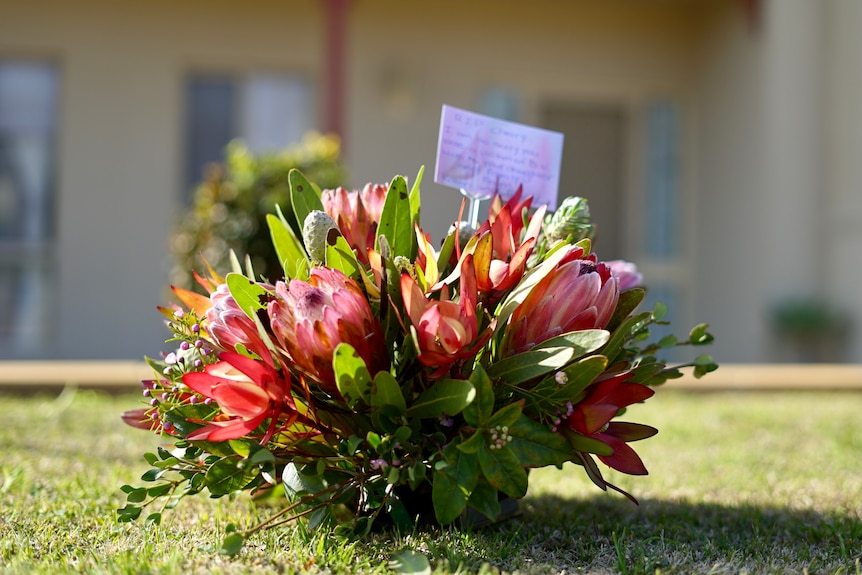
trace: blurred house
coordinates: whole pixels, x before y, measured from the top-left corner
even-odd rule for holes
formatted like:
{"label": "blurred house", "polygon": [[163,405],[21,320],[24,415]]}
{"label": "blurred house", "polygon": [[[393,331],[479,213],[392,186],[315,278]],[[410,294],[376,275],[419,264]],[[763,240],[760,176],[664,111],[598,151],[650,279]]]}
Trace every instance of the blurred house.
{"label": "blurred house", "polygon": [[[353,185],[386,181],[398,173],[411,179],[424,164],[423,218],[436,241],[458,214],[459,193],[431,182],[442,103],[565,132],[561,195],[586,195],[600,229],[596,249],[602,259],[636,260],[650,287],[650,298],[667,301],[678,334],[701,320],[711,324],[718,341],[709,351],[721,362],[760,362],[786,358],[771,327],[770,310],[785,300],[815,299],[832,303],[854,324],[862,318],[862,109],[862,3],[855,0],[501,0],[399,2],[392,0],[182,1],[34,0],[0,3],[0,358],[134,359],[157,353],[167,333],[154,307],[167,301],[167,238],[206,162],[216,160],[228,139],[241,136],[255,150],[278,149],[313,129],[340,132]],[[860,334],[850,329],[840,360],[862,361]]]}

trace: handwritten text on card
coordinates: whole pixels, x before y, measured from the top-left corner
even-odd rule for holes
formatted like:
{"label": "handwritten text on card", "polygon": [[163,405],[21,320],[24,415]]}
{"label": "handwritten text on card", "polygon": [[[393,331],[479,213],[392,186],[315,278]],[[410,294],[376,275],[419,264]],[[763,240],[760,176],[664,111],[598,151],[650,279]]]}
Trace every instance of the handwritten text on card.
{"label": "handwritten text on card", "polygon": [[444,105],[442,111],[434,182],[461,189],[473,196],[490,197],[497,191],[505,200],[513,194],[521,184],[524,188],[524,194],[533,196],[535,205],[547,204],[551,210],[556,207],[562,151],[563,137],[560,133],[497,119]]}

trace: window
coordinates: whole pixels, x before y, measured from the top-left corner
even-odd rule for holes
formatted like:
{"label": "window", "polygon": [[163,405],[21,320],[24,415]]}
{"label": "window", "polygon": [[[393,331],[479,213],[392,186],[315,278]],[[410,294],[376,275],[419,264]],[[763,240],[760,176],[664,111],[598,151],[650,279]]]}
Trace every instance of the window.
{"label": "window", "polygon": [[[642,309],[650,309],[659,300],[668,306],[668,319],[672,326],[654,326],[650,333],[657,339],[670,333],[683,338],[689,297],[685,247],[682,218],[686,199],[682,193],[682,177],[680,140],[682,115],[679,104],[672,100],[662,98],[648,102],[644,109],[645,142],[644,159],[644,210],[641,222],[642,236],[642,252],[639,266],[649,288]],[[667,350],[664,356],[673,362],[683,358],[678,350]]]}
{"label": "window", "polygon": [[53,281],[52,251],[54,234],[55,172],[55,145],[57,126],[58,75],[54,67],[45,64],[25,61],[0,60],[0,351],[0,355],[14,357],[38,355],[52,334],[50,303],[53,299],[50,292]]}
{"label": "window", "polygon": [[233,138],[241,138],[254,153],[275,152],[300,141],[305,134],[315,127],[311,84],[300,75],[255,73],[248,75],[236,76],[221,74],[193,74],[187,82],[187,127],[185,187],[188,193],[202,177],[204,167],[209,163],[222,161],[225,147]]}
{"label": "window", "polygon": [[680,240],[679,235],[679,167],[677,133],[677,109],[671,102],[659,101],[648,106],[646,114],[647,128],[646,187],[645,254],[652,258],[666,260],[679,255]]}

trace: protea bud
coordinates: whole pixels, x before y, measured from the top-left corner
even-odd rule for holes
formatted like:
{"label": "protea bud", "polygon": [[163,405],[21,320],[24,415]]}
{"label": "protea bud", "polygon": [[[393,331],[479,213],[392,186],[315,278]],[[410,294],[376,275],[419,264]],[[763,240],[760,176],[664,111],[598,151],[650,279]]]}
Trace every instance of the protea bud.
{"label": "protea bud", "polygon": [[360,190],[349,191],[342,187],[332,190],[323,190],[321,196],[324,209],[335,221],[347,243],[355,250],[357,259],[364,264],[369,264],[367,250],[374,248],[377,235],[377,229],[385,201],[388,186],[384,185],[368,183]]}
{"label": "protea bud", "polygon": [[[206,313],[208,331],[214,343],[225,350],[235,350],[238,344],[258,355],[266,361],[269,361],[269,353],[265,344],[259,334],[257,326],[254,322],[240,307],[230,292],[227,284],[220,284],[210,296],[212,305]],[[265,288],[272,290],[273,286],[266,284],[262,284]]]}
{"label": "protea bud", "polygon": [[590,215],[588,204],[586,198],[571,196],[566,198],[555,212],[547,217],[544,224],[544,232],[550,243],[569,238],[573,242],[594,237],[595,231]]}
{"label": "protea bud", "polygon": [[613,274],[618,277],[620,283],[619,288],[621,292],[636,287],[643,286],[644,282],[643,275],[638,271],[635,263],[623,260],[614,260],[605,262],[612,270]]}
{"label": "protea bud", "polygon": [[327,235],[331,229],[339,229],[334,219],[325,212],[318,210],[313,210],[306,216],[303,226],[303,239],[307,252],[314,262],[321,263],[325,261]]}

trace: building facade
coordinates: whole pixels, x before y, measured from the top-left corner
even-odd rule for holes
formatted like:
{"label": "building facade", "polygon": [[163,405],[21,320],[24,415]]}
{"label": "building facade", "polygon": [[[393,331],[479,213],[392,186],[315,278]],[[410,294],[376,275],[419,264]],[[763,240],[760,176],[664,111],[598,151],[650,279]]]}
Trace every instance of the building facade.
{"label": "building facade", "polygon": [[[862,162],[857,160],[862,142],[862,4],[853,0],[618,0],[538,0],[529,4],[512,0],[404,4],[390,0],[345,0],[128,2],[35,0],[0,4],[0,359],[134,359],[157,353],[167,334],[155,307],[167,301],[168,238],[202,166],[228,139],[239,136],[259,151],[278,148],[315,129],[339,131],[352,185],[385,181],[400,173],[412,180],[421,165],[433,171],[441,106],[446,104],[565,132],[561,194],[587,196],[600,229],[596,247],[600,257],[634,259],[646,277],[651,298],[668,302],[677,332],[701,321],[710,323],[718,340],[710,351],[720,363],[799,360],[773,328],[773,309],[783,302],[827,301],[853,324],[862,320],[859,255],[862,244]],[[456,216],[461,196],[424,178],[422,219],[438,241]],[[862,341],[852,329],[827,345],[830,361],[862,361]]]}

